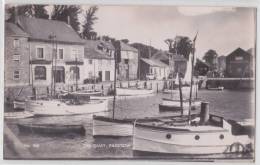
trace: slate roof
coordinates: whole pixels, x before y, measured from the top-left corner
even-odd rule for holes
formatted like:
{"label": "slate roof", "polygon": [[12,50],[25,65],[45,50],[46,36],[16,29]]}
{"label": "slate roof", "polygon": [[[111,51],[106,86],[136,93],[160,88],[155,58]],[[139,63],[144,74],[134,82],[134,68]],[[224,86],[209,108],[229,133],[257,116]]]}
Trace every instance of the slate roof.
{"label": "slate roof", "polygon": [[130,51],[137,52],[139,51],[135,48],[129,45],[124,43],[125,42],[120,41],[121,51]]}
{"label": "slate roof", "polygon": [[19,16],[18,19],[18,24],[22,29],[24,31],[28,34],[29,34],[29,39],[43,41],[50,41],[49,36],[54,34],[55,36],[56,34],[56,39],[58,42],[74,44],[84,44],[84,42],[74,30],[72,27],[64,22],[60,21],[45,19],[27,17],[23,16]]}
{"label": "slate roof", "polygon": [[13,23],[5,22],[5,35],[8,36],[24,37],[28,37],[30,36],[16,25]]}
{"label": "slate roof", "polygon": [[109,42],[107,42],[99,40],[85,40],[84,56],[85,58],[96,59],[109,59],[113,60],[114,59],[112,55],[111,58],[108,53],[104,51],[98,50],[98,45],[102,45],[102,46],[111,50],[114,50],[115,49],[113,45]]}
{"label": "slate roof", "polygon": [[229,57],[239,55],[248,56],[252,56],[250,53],[239,47],[239,48],[236,49],[232,52],[225,57],[227,58],[231,58]]}
{"label": "slate roof", "polygon": [[145,58],[141,58],[141,60],[151,66],[160,67],[168,67],[168,65],[158,60]]}

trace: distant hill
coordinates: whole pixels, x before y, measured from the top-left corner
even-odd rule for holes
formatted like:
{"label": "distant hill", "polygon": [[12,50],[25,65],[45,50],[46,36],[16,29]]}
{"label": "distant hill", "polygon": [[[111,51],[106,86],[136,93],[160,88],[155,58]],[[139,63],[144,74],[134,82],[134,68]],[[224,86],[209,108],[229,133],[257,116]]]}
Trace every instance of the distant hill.
{"label": "distant hill", "polygon": [[157,52],[159,51],[159,50],[151,46],[140,43],[134,43],[130,44],[130,45],[139,50],[140,54],[140,57],[143,58],[149,58],[149,49],[150,47],[151,55],[151,56]]}

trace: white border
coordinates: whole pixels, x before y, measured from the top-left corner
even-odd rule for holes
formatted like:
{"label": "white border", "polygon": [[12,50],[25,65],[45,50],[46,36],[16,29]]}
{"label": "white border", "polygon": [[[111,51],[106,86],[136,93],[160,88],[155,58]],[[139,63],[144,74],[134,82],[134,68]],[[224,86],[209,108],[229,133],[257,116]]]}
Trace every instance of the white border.
{"label": "white border", "polygon": [[[0,134],[0,144],[3,144],[3,109],[4,79],[4,31],[4,3],[16,3],[23,4],[27,3],[56,4],[86,4],[109,5],[165,5],[188,6],[225,6],[256,7],[258,11],[257,12],[257,26],[259,30],[259,20],[260,16],[259,12],[260,8],[260,0],[184,0],[186,1],[180,0],[128,0],[124,1],[116,0],[37,0],[37,2],[34,0],[23,0],[25,1],[17,0],[0,0],[0,37],[1,35],[0,42],[0,96],[0,108],[1,106],[0,115],[1,119]],[[180,162],[165,161],[145,160],[119,160],[113,161],[109,160],[97,161],[45,161],[38,160],[36,161],[20,160],[12,160],[10,161],[2,160],[3,156],[3,150],[1,147],[0,152],[0,164],[45,164],[47,165],[61,163],[65,165],[70,165],[75,163],[80,164],[100,164],[102,163],[107,164],[111,164],[115,165],[124,163],[125,164],[131,164],[131,163],[143,165],[144,164],[152,164],[156,165],[160,163],[161,164],[179,164]],[[259,139],[259,133],[260,121],[256,119],[256,147],[255,164],[259,164]],[[259,103],[256,101],[256,118],[259,119],[259,113],[258,111]],[[259,81],[258,78],[260,72],[256,72],[256,85]],[[256,100],[258,99],[258,93],[260,89],[256,88]],[[257,41],[257,55],[259,51],[259,41]],[[256,57],[256,64],[259,64],[259,57]],[[192,164],[206,164],[204,163],[200,163],[192,162]],[[260,66],[256,65],[256,70],[259,71],[259,67]],[[257,40],[259,40],[259,35],[257,32]],[[235,164],[246,164],[241,162]],[[188,162],[186,163],[180,163],[183,164],[191,164]],[[231,164],[229,163],[220,163],[223,164]]]}

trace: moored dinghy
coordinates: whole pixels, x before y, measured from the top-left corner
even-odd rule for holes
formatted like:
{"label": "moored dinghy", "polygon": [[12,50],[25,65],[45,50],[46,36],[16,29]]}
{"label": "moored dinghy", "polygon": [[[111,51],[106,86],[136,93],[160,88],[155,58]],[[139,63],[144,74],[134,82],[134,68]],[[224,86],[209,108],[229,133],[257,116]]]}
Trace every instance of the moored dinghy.
{"label": "moored dinghy", "polygon": [[80,134],[84,135],[85,133],[85,128],[81,125],[71,125],[53,124],[17,124],[18,127],[20,132],[27,133],[31,133],[48,134],[56,134],[54,135],[62,134],[66,134],[73,133]]}

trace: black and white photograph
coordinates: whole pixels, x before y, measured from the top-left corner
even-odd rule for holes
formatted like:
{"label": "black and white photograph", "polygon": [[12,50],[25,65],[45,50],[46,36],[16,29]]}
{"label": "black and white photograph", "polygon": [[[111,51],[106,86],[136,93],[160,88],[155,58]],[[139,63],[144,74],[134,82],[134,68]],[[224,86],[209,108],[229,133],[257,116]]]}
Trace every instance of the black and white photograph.
{"label": "black and white photograph", "polygon": [[47,4],[29,3],[4,3],[4,33],[2,37],[4,41],[3,56],[4,63],[3,118],[3,159],[8,160],[155,160],[164,160],[174,162],[213,162],[217,161],[240,162],[254,162],[256,153],[256,66],[257,44],[257,7],[251,6],[160,5],[144,4],[129,5],[125,4],[111,5],[104,4],[58,3]]}

